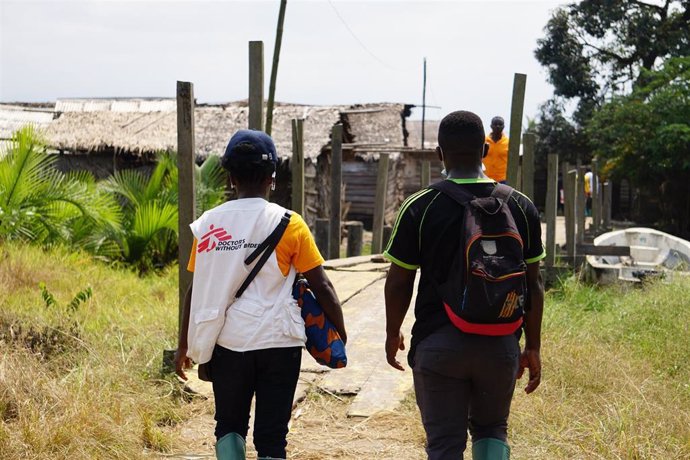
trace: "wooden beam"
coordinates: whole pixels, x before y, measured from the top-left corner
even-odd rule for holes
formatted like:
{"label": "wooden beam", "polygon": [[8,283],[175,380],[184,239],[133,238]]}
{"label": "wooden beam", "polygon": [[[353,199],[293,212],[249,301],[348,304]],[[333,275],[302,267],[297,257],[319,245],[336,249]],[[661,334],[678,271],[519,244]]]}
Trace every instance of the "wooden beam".
{"label": "wooden beam", "polygon": [[182,326],[182,316],[186,291],[192,281],[193,274],[186,269],[193,243],[193,235],[189,226],[196,219],[195,198],[195,186],[194,182],[195,170],[195,143],[194,120],[194,100],[193,83],[177,81],[177,140],[178,192],[179,199],[178,204],[178,271],[179,275],[178,288],[178,331]]}
{"label": "wooden beam", "polygon": [[263,130],[263,105],[264,101],[263,88],[264,82],[263,41],[249,41],[249,100],[248,129]]}
{"label": "wooden beam", "polygon": [[602,187],[603,199],[603,226],[606,231],[611,230],[612,208],[612,183],[610,180],[605,182]]}
{"label": "wooden beam", "polygon": [[384,219],[385,213],[385,206],[387,195],[388,172],[389,162],[389,154],[383,153],[379,156],[376,190],[373,221],[371,254],[378,254],[382,252]]}
{"label": "wooden beam", "polygon": [[347,223],[348,236],[347,234],[347,250],[346,254],[348,258],[350,257],[361,256],[363,244],[363,223],[359,221],[351,221]]}
{"label": "wooden beam", "polygon": [[586,205],[585,182],[585,178],[586,168],[583,166],[578,166],[577,171],[577,181],[576,192],[577,196],[576,219],[576,223],[577,227],[576,232],[576,242],[579,244],[584,242],[586,217],[585,209]]}
{"label": "wooden beam", "polygon": [[534,201],[534,181],[535,159],[535,153],[536,135],[532,133],[525,133],[523,136],[523,152],[521,172],[522,172],[521,176],[522,186],[520,191]]}
{"label": "wooden beam", "polygon": [[269,93],[266,111],[266,133],[271,135],[276,82],[283,31],[283,27],[287,0],[281,0],[276,35],[269,87]]}
{"label": "wooden beam", "polygon": [[630,246],[601,246],[590,244],[586,244],[582,243],[577,245],[577,251],[578,255],[588,255],[611,256],[630,256],[631,252]]}
{"label": "wooden beam", "polygon": [[518,172],[520,157],[519,153],[521,137],[523,112],[527,77],[525,74],[515,73],[514,78],[511,106],[509,146],[507,172],[506,182],[513,187],[518,187]]}
{"label": "wooden beam", "polygon": [[576,191],[577,175],[576,170],[571,170],[569,163],[564,163],[563,168],[564,203],[566,230],[566,244],[567,250],[566,254],[574,260],[575,256],[575,228],[576,230],[575,216],[577,204],[577,195]]}
{"label": "wooden beam", "polygon": [[292,186],[291,191],[291,204],[292,210],[305,217],[304,198],[304,184],[305,180],[304,165],[303,136],[303,119],[292,119],[292,146],[291,171]]}
{"label": "wooden beam", "polygon": [[426,160],[422,160],[421,165],[421,187],[424,188],[428,186],[430,184],[431,178],[430,161]]}
{"label": "wooden beam", "polygon": [[329,259],[336,259],[340,257],[341,230],[342,190],[342,146],[343,127],[341,124],[333,125],[331,143],[332,147],[331,156],[331,181],[330,232]]}
{"label": "wooden beam", "polygon": [[558,154],[549,154],[547,165],[547,193],[545,202],[546,226],[546,254],[545,265],[552,268],[555,264],[556,246],[555,236],[556,232],[558,193]]}

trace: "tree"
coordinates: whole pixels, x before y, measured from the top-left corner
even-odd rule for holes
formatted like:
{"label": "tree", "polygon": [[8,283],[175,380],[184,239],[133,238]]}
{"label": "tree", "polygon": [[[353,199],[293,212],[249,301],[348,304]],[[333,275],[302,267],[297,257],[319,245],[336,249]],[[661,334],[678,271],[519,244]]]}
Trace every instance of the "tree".
{"label": "tree", "polygon": [[[123,230],[118,241],[124,261],[132,265],[142,272],[161,267],[177,260],[178,242],[178,170],[175,157],[168,153],[159,153],[156,167],[150,175],[134,170],[126,170],[118,171],[104,182],[104,188],[120,198],[124,215],[123,222]],[[225,176],[219,165],[218,157],[211,156],[200,166],[195,166],[196,192],[196,206],[198,215],[223,201]]]}
{"label": "tree", "polygon": [[690,231],[690,126],[690,57],[670,59],[659,71],[643,72],[644,85],[636,88],[630,95],[616,98],[606,104],[593,116],[587,131],[595,154],[604,160],[603,173],[615,176],[626,177],[652,197],[657,210],[661,211],[661,217],[674,233],[687,235]]}
{"label": "tree", "polygon": [[[587,137],[592,131],[588,126],[590,119],[607,101],[630,93],[636,88],[647,85],[650,72],[661,67],[667,59],[690,55],[690,5],[687,1],[673,0],[654,1],[624,0],[585,0],[556,9],[545,27],[545,36],[537,41],[536,58],[547,70],[549,80],[554,87],[555,96],[541,107],[537,130],[539,137],[536,148],[537,174],[546,167],[546,154],[558,153],[561,160],[580,160],[586,163],[591,159],[591,140]],[[572,106],[572,117],[568,115]]]}
{"label": "tree", "polygon": [[547,70],[556,95],[580,101],[576,115],[580,118],[579,122],[586,121],[594,108],[605,99],[621,93],[629,93],[632,88],[645,84],[645,76],[669,58],[690,55],[690,4],[686,1],[643,2],[638,0],[585,0],[556,10],[545,28],[546,36],[537,41],[536,58]]}
{"label": "tree", "polygon": [[113,198],[97,188],[94,177],[85,172],[64,174],[54,168],[55,157],[46,153],[45,144],[40,135],[32,126],[28,125],[15,133],[5,154],[0,160],[0,240],[23,240],[46,244],[63,244],[74,245],[98,255],[107,257],[118,251],[112,242],[112,236],[120,231],[121,210]]}

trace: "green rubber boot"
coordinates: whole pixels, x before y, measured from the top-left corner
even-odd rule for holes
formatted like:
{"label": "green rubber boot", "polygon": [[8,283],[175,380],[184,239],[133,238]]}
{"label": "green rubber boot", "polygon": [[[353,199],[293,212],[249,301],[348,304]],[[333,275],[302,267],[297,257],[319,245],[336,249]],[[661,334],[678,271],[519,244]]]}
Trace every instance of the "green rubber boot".
{"label": "green rubber boot", "polygon": [[473,460],[509,460],[510,456],[510,448],[506,443],[496,438],[484,438],[472,443],[472,456]]}
{"label": "green rubber boot", "polygon": [[238,433],[228,433],[217,441],[216,446],[216,456],[217,460],[245,460],[246,456],[245,441]]}

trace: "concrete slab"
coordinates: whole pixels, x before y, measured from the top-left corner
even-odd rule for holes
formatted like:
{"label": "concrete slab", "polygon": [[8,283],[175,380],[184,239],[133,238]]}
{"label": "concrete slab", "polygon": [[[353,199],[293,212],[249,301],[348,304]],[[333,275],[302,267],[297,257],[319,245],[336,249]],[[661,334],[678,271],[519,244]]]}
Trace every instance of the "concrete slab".
{"label": "concrete slab", "polygon": [[370,262],[370,261],[377,256],[367,255],[362,256],[358,256],[346,258],[342,258],[326,260],[322,266],[326,269],[335,269],[352,266],[358,264]]}
{"label": "concrete slab", "polygon": [[[380,271],[387,272],[390,266],[390,262],[368,262],[336,269],[335,271],[344,272],[342,271],[359,272],[373,272]],[[333,273],[333,271],[329,271],[328,274]]]}
{"label": "concrete slab", "polygon": [[[335,270],[331,270],[326,273],[333,284],[342,305],[349,300],[356,294],[360,292],[365,288],[386,276],[385,272],[378,271],[374,272],[367,271],[363,272],[358,272]],[[347,326],[347,317],[346,324]]]}
{"label": "concrete slab", "polygon": [[[361,390],[351,403],[347,412],[348,417],[369,417],[381,411],[392,411],[396,409],[399,404],[413,388],[412,372],[408,367],[403,373],[389,366],[383,358]],[[400,352],[404,356],[406,352]]]}
{"label": "concrete slab", "polygon": [[376,354],[380,356],[383,352],[383,344],[377,331],[385,331],[385,315],[383,299],[384,280],[379,280],[343,304],[343,311],[348,331],[348,342],[347,346],[348,360],[348,367],[326,374],[320,385],[333,393],[348,394],[357,394],[375,369],[376,363],[373,358]]}
{"label": "concrete slab", "polygon": [[[349,337],[348,348],[348,367],[327,373],[319,385],[336,394],[357,394],[350,415],[369,416],[380,410],[393,410],[412,387],[411,371],[401,372],[389,367],[385,359],[384,345],[385,341],[385,319],[384,280],[379,280],[355,296],[342,307],[347,318],[351,318],[347,324]],[[403,332],[409,345],[411,326],[414,320],[412,312],[408,312],[403,327]],[[406,351],[401,351],[400,358],[404,361]]]}

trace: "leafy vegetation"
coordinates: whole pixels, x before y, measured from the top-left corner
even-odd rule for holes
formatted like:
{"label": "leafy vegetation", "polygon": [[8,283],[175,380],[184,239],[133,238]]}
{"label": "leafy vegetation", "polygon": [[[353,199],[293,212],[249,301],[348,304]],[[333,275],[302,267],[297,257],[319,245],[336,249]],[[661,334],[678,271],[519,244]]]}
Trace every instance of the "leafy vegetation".
{"label": "leafy vegetation", "polygon": [[[144,276],[95,262],[86,254],[8,243],[0,244],[0,391],[0,449],[3,459],[46,458],[145,458],[212,450],[212,446],[190,445],[183,432],[206,430],[212,438],[212,424],[198,425],[200,418],[211,420],[212,402],[186,395],[176,381],[160,375],[162,350],[175,345],[177,322],[177,280],[175,268]],[[542,385],[533,395],[524,395],[519,381],[510,420],[510,440],[514,457],[536,459],[573,458],[625,459],[686,458],[690,456],[690,312],[685,305],[690,279],[679,277],[669,282],[655,281],[640,287],[623,286],[599,288],[568,279],[547,293],[542,354],[544,369]],[[353,459],[380,456],[411,459],[424,458],[424,436],[416,406],[410,397],[398,410],[363,421],[346,417],[346,402],[315,390],[300,406],[290,434],[290,457],[303,460],[321,458]],[[56,341],[52,351],[9,337],[19,328],[36,331],[35,340]],[[69,308],[70,299],[88,286],[91,291],[72,312]],[[73,333],[61,326],[60,319],[67,313],[77,327]],[[49,308],[38,282],[42,282],[54,301]],[[52,336],[39,333],[62,328],[62,333]]]}
{"label": "leafy vegetation", "polygon": [[0,450],[2,459],[49,458],[70,458],[77,459],[110,458],[135,459],[177,448],[184,450],[172,428],[186,417],[187,404],[182,401],[188,397],[174,380],[160,376],[162,350],[175,344],[177,321],[177,287],[176,270],[165,270],[158,276],[140,276],[130,270],[114,268],[93,261],[88,253],[73,253],[61,248],[48,250],[16,243],[0,244],[0,348]]}
{"label": "leafy vegetation", "polygon": [[586,164],[595,154],[608,162],[603,174],[631,180],[632,190],[639,190],[631,215],[625,216],[641,223],[664,226],[667,231],[684,236],[690,235],[690,208],[674,198],[687,194],[688,170],[683,163],[690,153],[687,116],[688,87],[687,58],[690,53],[690,4],[680,1],[643,2],[634,0],[619,0],[603,2],[587,0],[571,3],[555,10],[544,30],[544,37],[538,41],[534,56],[546,68],[556,96],[541,107],[537,129],[538,139],[536,148],[537,174],[545,174],[546,157],[547,153],[557,153],[562,161],[582,161]]}
{"label": "leafy vegetation", "polygon": [[[122,261],[143,272],[164,267],[177,259],[178,206],[178,172],[174,154],[159,153],[157,163],[151,174],[133,170],[122,170],[102,183],[97,183],[91,174],[84,172],[64,174],[54,169],[55,157],[46,153],[45,145],[39,134],[28,125],[16,133],[5,156],[0,159],[0,240],[19,240],[46,245],[64,245],[85,250],[105,260]],[[217,157],[212,156],[200,166],[196,166],[196,205],[198,214],[224,201],[225,177]]]}
{"label": "leafy vegetation", "polygon": [[121,231],[121,210],[112,196],[99,189],[93,177],[85,173],[64,174],[54,169],[55,158],[45,154],[45,145],[39,134],[30,125],[15,133],[10,148],[0,160],[0,240],[14,240],[31,241],[46,245],[64,244],[83,247],[96,255],[113,256],[117,251],[111,238]]}
{"label": "leafy vegetation", "polygon": [[690,235],[690,207],[687,197],[690,193],[690,57],[669,60],[660,71],[645,73],[646,84],[635,89],[630,95],[614,99],[595,113],[588,127],[588,132],[595,154],[605,160],[604,172],[615,177],[627,177],[641,188],[655,205],[644,212],[664,221],[671,232],[684,236]]}
{"label": "leafy vegetation", "polygon": [[587,119],[595,107],[608,97],[628,93],[633,87],[645,85],[646,72],[656,69],[660,63],[669,58],[690,55],[690,7],[687,2],[668,0],[650,3],[633,0],[621,0],[605,1],[586,0],[569,4],[554,11],[544,30],[546,36],[538,41],[535,56],[547,70],[556,95],[568,99],[576,99],[579,104],[577,112],[581,121]]}

